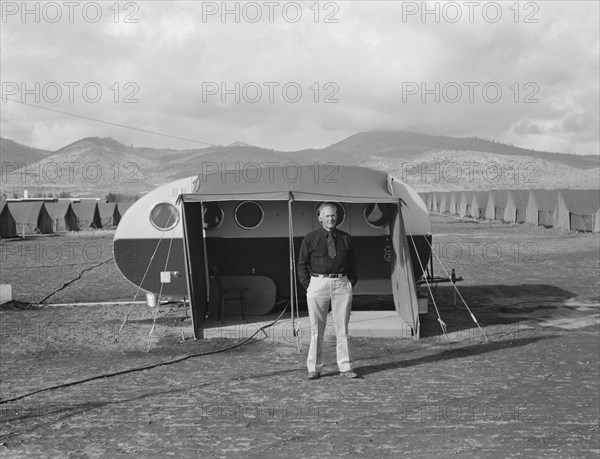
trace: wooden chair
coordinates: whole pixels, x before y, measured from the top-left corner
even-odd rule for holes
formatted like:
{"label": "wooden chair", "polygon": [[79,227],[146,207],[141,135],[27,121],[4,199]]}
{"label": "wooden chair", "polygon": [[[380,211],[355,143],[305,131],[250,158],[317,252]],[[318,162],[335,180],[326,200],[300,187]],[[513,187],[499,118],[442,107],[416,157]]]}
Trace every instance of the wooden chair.
{"label": "wooden chair", "polygon": [[212,265],[212,274],[215,280],[219,296],[219,309],[218,320],[223,323],[225,299],[239,300],[243,320],[247,322],[245,314],[245,297],[246,293],[249,289],[245,287],[234,287],[224,288],[220,278],[220,274],[216,265]]}

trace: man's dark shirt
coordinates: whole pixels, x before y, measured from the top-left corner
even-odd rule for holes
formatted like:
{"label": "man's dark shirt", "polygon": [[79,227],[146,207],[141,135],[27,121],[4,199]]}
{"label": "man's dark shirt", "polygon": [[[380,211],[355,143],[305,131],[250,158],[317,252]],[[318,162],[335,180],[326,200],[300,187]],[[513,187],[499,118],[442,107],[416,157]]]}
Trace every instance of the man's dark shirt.
{"label": "man's dark shirt", "polygon": [[328,232],[322,227],[307,234],[303,240],[299,255],[298,268],[298,274],[301,285],[307,290],[310,282],[311,273],[320,274],[346,274],[353,286],[357,280],[356,267],[356,261],[350,235],[343,231],[336,229],[332,230],[336,248],[336,257],[332,259],[328,256],[327,238]]}

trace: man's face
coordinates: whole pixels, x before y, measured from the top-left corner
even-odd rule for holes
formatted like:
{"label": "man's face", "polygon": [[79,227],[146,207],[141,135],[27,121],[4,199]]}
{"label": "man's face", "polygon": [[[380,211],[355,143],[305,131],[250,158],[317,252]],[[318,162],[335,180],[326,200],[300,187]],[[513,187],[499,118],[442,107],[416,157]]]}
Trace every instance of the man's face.
{"label": "man's face", "polygon": [[322,226],[325,230],[330,231],[335,228],[337,221],[337,211],[335,207],[325,206],[320,211],[319,216],[319,220]]}

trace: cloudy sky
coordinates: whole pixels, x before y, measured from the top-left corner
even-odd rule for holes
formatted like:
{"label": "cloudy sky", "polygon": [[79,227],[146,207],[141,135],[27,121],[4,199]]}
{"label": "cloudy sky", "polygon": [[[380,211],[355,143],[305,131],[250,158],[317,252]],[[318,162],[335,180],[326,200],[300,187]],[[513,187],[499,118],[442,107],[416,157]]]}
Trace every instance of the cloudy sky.
{"label": "cloudy sky", "polygon": [[86,136],[110,136],[126,144],[184,149],[211,144],[227,144],[237,141],[285,151],[328,146],[355,133],[372,130],[409,131],[435,135],[478,136],[529,148],[580,154],[599,154],[599,3],[594,1],[482,2],[394,2],[390,1],[314,2],[40,2],[2,1],[0,78],[2,82],[1,135],[27,145],[53,150]]}

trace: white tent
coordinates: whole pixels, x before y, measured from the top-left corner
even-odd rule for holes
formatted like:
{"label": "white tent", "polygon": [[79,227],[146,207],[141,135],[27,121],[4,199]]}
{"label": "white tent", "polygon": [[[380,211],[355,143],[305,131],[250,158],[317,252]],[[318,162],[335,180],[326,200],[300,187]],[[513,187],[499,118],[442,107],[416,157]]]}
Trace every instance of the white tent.
{"label": "white tent", "polygon": [[526,221],[537,225],[547,227],[549,228],[554,226],[554,214],[557,204],[558,190],[532,190],[530,193],[526,211]]}
{"label": "white tent", "polygon": [[485,213],[485,218],[492,220],[505,220],[505,210],[507,205],[509,192],[506,190],[490,190],[489,193],[487,207]]}
{"label": "white tent", "polygon": [[529,190],[509,190],[508,193],[506,206],[504,210],[503,220],[512,223],[521,223],[525,222],[526,216],[526,210],[530,192]]}
{"label": "white tent", "polygon": [[472,193],[471,207],[471,216],[478,219],[484,219],[486,216],[486,210],[488,203],[489,191],[476,191]]}
{"label": "white tent", "polygon": [[451,192],[450,197],[450,203],[448,211],[451,215],[460,215],[460,206],[461,192]]}
{"label": "white tent", "polygon": [[473,216],[471,208],[473,196],[473,191],[461,191],[459,197],[459,204],[458,202],[459,210],[458,215],[462,217],[471,217]]}
{"label": "white tent", "polygon": [[598,231],[597,215],[600,210],[600,190],[558,190],[557,202],[553,216],[555,227],[569,230],[573,230],[587,232]]}

